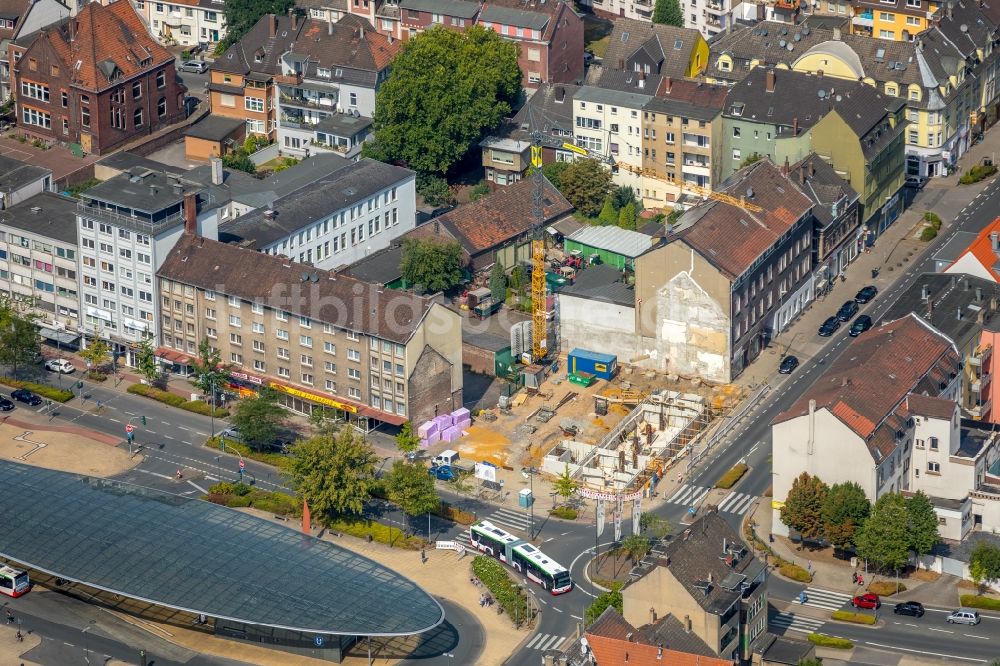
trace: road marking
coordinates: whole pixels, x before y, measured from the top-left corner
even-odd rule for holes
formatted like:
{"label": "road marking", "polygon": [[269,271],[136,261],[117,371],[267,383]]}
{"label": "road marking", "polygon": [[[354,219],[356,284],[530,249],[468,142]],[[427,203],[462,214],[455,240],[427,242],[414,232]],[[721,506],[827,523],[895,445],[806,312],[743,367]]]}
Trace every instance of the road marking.
{"label": "road marking", "polygon": [[196,489],[204,494],[208,494],[207,490],[199,486],[192,481],[188,480],[187,483],[194,487]]}
{"label": "road marking", "polygon": [[150,430],[146,430],[147,433],[150,434],[157,434],[157,431]]}
{"label": "road marking", "polygon": [[168,435],[163,436],[167,439],[174,440],[175,438],[169,435]]}
{"label": "road marking", "polygon": [[190,429],[184,426],[179,426],[181,425],[177,426],[179,429],[187,431],[190,431]]}
{"label": "road marking", "polygon": [[212,476],[204,476],[205,480],[213,482],[217,482],[220,480]]}
{"label": "road marking", "polygon": [[938,628],[928,627],[929,630],[938,632],[945,633],[953,634],[955,632],[948,630],[940,629]]}
{"label": "road marking", "polygon": [[173,477],[166,475],[145,470],[136,467],[136,471],[150,475],[159,477],[165,479],[171,480]]}
{"label": "road marking", "polygon": [[112,418],[107,419],[109,420],[116,423],[121,423],[120,419]]}
{"label": "road marking", "polygon": [[975,638],[985,640],[989,640],[989,637],[985,636],[981,636],[968,634],[963,634],[963,635],[971,638]]}
{"label": "road marking", "polygon": [[554,610],[561,613],[564,612],[563,610],[558,608],[554,606],[553,605],[553,610]]}
{"label": "road marking", "polygon": [[987,663],[987,660],[968,657],[964,657],[952,654],[945,654],[928,652],[924,650],[918,650],[883,644],[865,641],[865,645],[876,647],[902,651],[913,653],[930,655],[947,659],[960,659],[966,661],[981,663]]}
{"label": "road marking", "polygon": [[582,621],[582,618],[579,616],[571,615],[570,617],[574,619]]}
{"label": "road marking", "polygon": [[551,537],[543,541],[543,545],[545,543],[547,543],[555,539],[555,537]]}

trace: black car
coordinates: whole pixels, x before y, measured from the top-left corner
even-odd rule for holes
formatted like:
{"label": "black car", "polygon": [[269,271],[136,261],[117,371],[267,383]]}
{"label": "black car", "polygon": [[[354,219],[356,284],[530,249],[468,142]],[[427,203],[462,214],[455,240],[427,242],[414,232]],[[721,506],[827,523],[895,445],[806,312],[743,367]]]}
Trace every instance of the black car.
{"label": "black car", "polygon": [[33,406],[39,405],[43,402],[41,398],[32,392],[25,389],[17,389],[10,394],[13,399],[27,404]]}
{"label": "black car", "polygon": [[4,411],[4,412],[13,410],[15,407],[14,403],[10,400],[4,397],[0,396],[0,411]]}
{"label": "black car", "polygon": [[836,316],[840,321],[845,322],[849,321],[856,315],[859,310],[859,304],[854,300],[849,300],[842,305],[838,311]]}
{"label": "black car", "polygon": [[852,337],[856,337],[868,330],[872,327],[872,320],[870,316],[866,315],[861,315],[853,323],[849,331],[849,335]]}
{"label": "black car", "polygon": [[786,356],[781,363],[778,370],[780,374],[789,374],[797,368],[799,364],[799,360],[794,356]]}
{"label": "black car", "polygon": [[924,608],[921,603],[912,601],[908,601],[895,604],[893,612],[898,615],[909,615],[915,617],[922,617],[924,614]]}
{"label": "black car", "polygon": [[837,331],[840,326],[841,322],[836,316],[831,316],[821,325],[818,332],[820,336],[825,337],[832,336]]}
{"label": "black car", "polygon": [[872,285],[864,287],[860,290],[857,293],[854,300],[860,304],[866,304],[874,299],[878,292],[877,288]]}

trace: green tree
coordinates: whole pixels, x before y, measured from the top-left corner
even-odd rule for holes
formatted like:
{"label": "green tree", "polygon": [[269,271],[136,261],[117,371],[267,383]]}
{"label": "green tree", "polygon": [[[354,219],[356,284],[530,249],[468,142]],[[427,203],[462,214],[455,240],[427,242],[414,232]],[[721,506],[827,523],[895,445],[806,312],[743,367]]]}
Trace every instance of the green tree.
{"label": "green tree", "polygon": [[640,515],[640,531],[646,534],[653,539],[661,539],[670,533],[671,529],[670,523],[664,518],[652,513],[647,512]]}
{"label": "green tree", "polygon": [[226,0],[222,10],[226,21],[226,37],[220,44],[221,49],[227,48],[237,42],[265,15],[271,13],[285,16],[290,8],[294,7],[294,0]]}
{"label": "green tree", "polygon": [[630,202],[619,211],[618,224],[617,226],[623,229],[633,231],[636,229],[637,219],[635,204]]}
{"label": "green tree", "polygon": [[652,18],[652,23],[670,25],[681,28],[684,27],[683,15],[678,0],[656,0],[654,6]]}
{"label": "green tree", "polygon": [[311,510],[320,515],[360,514],[376,483],[375,470],[378,459],[372,446],[351,427],[344,427],[337,433],[324,433],[295,443],[291,448],[291,455],[282,460],[282,470],[292,488],[309,503]]}
{"label": "green tree", "polygon": [[[570,166],[569,162],[553,162],[542,165],[541,170],[544,175],[556,189],[561,189],[561,177],[564,171]],[[535,173],[535,167],[531,166],[526,170],[526,177],[529,178]]]}
{"label": "green tree", "polygon": [[611,196],[613,205],[616,210],[620,210],[630,203],[632,203],[637,211],[642,210],[642,204],[640,200],[636,198],[635,190],[630,187],[624,186],[618,186],[613,189]]}
{"label": "green tree", "polygon": [[231,422],[239,431],[241,439],[250,446],[258,450],[264,450],[270,447],[276,439],[282,422],[287,414],[286,409],[277,402],[277,392],[269,388],[264,388],[257,395],[244,398],[238,402],[232,414]]}
{"label": "green tree", "polygon": [[156,359],[151,336],[147,335],[140,341],[137,357],[137,369],[142,377],[151,385],[161,377],[161,369]]}
{"label": "green tree", "polygon": [[812,539],[822,535],[823,522],[822,517],[822,510],[828,491],[827,486],[818,478],[804,472],[794,480],[785,502],[780,511],[782,522],[796,530],[806,539]]}
{"label": "green tree", "polygon": [[454,204],[456,200],[454,194],[449,185],[447,179],[439,176],[424,174],[418,174],[416,181],[416,189],[418,194],[424,198],[425,203],[431,206],[446,206]]}
{"label": "green tree", "polygon": [[623,539],[619,548],[623,553],[627,554],[634,564],[638,564],[646,555],[650,550],[650,544],[648,539],[637,534],[631,534]]}
{"label": "green tree", "polygon": [[463,32],[433,28],[406,42],[393,62],[392,74],[379,88],[373,119],[373,140],[365,144],[366,155],[389,162],[402,162],[419,172],[446,174],[491,130],[495,129],[509,115],[520,98],[522,75],[518,65],[519,47],[514,43],[503,39],[495,32],[477,26]]}
{"label": "green tree", "polygon": [[222,161],[224,166],[230,169],[238,170],[252,175],[256,173],[256,165],[247,153],[241,149],[237,149],[226,153],[222,157]]}
{"label": "green tree", "polygon": [[941,540],[938,528],[938,520],[933,505],[923,491],[919,491],[905,501],[909,519],[908,526],[910,537],[909,547],[919,556],[927,555]]}
{"label": "green tree", "polygon": [[399,433],[395,437],[397,447],[403,454],[409,454],[417,451],[420,444],[420,440],[413,429],[411,421],[406,421],[402,426]]}
{"label": "green tree", "polygon": [[506,296],[507,284],[507,278],[503,266],[499,261],[495,261],[491,269],[489,280],[489,286],[492,298],[496,301],[504,301]]}
{"label": "green tree", "polygon": [[761,160],[764,156],[757,152],[753,152],[745,158],[744,158],[739,167],[741,169],[751,165]]}
{"label": "green tree", "polygon": [[615,209],[613,202],[612,197],[608,195],[605,199],[602,207],[597,219],[602,226],[610,226],[614,225],[618,222],[619,216]]}
{"label": "green tree", "polygon": [[585,614],[586,622],[588,625],[593,623],[609,606],[614,608],[619,614],[623,612],[623,599],[620,591],[621,587],[621,583],[614,583],[610,591],[603,593],[594,599],[591,605],[586,609]]}
{"label": "green tree", "polygon": [[388,499],[399,506],[407,515],[414,516],[437,510],[440,505],[440,499],[436,491],[433,477],[429,475],[425,466],[400,460],[396,460],[385,478],[385,485]]}
{"label": "green tree", "polygon": [[220,390],[230,378],[230,369],[222,362],[220,350],[213,347],[206,336],[199,344],[197,357],[191,362],[194,374],[194,384],[206,395],[211,395],[216,391]]}
{"label": "green tree", "polygon": [[426,292],[446,291],[460,283],[463,279],[462,264],[462,249],[458,243],[447,243],[429,240],[406,239],[403,244],[400,270],[404,279],[412,285],[418,285]]}
{"label": "green tree", "polygon": [[[79,352],[80,356],[86,361],[88,361],[91,369],[96,370],[104,366],[107,362],[110,356],[110,346],[102,339],[95,336],[93,340],[88,343],[87,347]],[[0,322],[0,330],[2,330],[2,322]]]}
{"label": "green tree", "polygon": [[855,541],[859,555],[881,567],[898,572],[908,561],[910,547],[909,516],[904,498],[898,492],[884,495],[878,499],[861,528],[855,535]]}
{"label": "green tree", "polygon": [[570,475],[569,465],[567,463],[564,468],[564,472],[555,479],[554,485],[555,492],[565,501],[569,499],[577,490],[579,486],[579,482]]}
{"label": "green tree", "polygon": [[38,332],[35,315],[29,312],[22,312],[15,303],[6,298],[0,297],[0,363],[11,366],[12,374],[16,376],[18,366],[30,362],[39,352]]}
{"label": "green tree", "polygon": [[312,411],[309,416],[309,423],[316,433],[331,434],[338,432],[343,423],[343,419],[339,418],[336,412],[317,405]]}
{"label": "green tree", "polygon": [[848,548],[854,545],[854,538],[856,530],[864,523],[870,512],[871,506],[862,488],[856,483],[850,481],[833,485],[828,492],[822,508],[823,531],[826,539],[838,548]]}
{"label": "green tree", "polygon": [[581,158],[573,161],[563,172],[560,177],[560,191],[563,195],[580,213],[588,217],[593,217],[599,213],[603,202],[610,192],[612,187],[612,177],[610,171],[602,166],[597,160],[589,158]]}
{"label": "green tree", "polygon": [[803,659],[799,661],[797,666],[823,666],[822,658],[816,657]]}
{"label": "green tree", "polygon": [[972,578],[981,591],[985,587],[1000,579],[1000,547],[985,540],[979,540],[970,554],[969,567]]}
{"label": "green tree", "polygon": [[470,201],[476,201],[490,194],[491,190],[487,182],[483,180],[470,189],[469,194]]}

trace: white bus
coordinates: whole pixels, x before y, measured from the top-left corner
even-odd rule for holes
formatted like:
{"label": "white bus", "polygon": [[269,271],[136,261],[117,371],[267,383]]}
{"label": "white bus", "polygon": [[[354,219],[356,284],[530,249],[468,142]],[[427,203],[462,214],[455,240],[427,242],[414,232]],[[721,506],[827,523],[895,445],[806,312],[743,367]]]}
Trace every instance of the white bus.
{"label": "white bus", "polygon": [[8,566],[0,566],[0,593],[16,598],[25,594],[30,590],[30,583],[28,573]]}
{"label": "white bus", "polygon": [[573,585],[569,572],[562,566],[547,556],[533,545],[495,526],[487,521],[480,521],[470,527],[471,541],[479,551],[490,555],[512,567],[554,595],[572,591]]}

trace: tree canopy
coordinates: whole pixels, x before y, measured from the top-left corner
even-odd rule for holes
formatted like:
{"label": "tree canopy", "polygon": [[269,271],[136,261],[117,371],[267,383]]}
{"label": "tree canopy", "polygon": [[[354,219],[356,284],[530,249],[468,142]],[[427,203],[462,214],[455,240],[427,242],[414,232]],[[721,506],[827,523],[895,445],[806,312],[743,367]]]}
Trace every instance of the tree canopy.
{"label": "tree canopy", "polygon": [[575,159],[559,176],[560,183],[558,188],[563,195],[580,213],[588,217],[594,217],[601,211],[604,200],[612,192],[612,174],[600,164],[597,160],[589,158]]}
{"label": "tree canopy", "polygon": [[971,552],[969,563],[970,574],[974,582],[979,586],[987,586],[1000,579],[1000,548],[986,540],[979,540]]}
{"label": "tree canopy", "polygon": [[406,239],[403,244],[400,268],[404,279],[412,285],[419,285],[424,291],[431,292],[445,291],[459,284],[463,280],[462,263],[462,249],[458,243],[411,239]]}
{"label": "tree canopy", "polygon": [[220,51],[237,42],[265,15],[271,13],[279,15],[287,14],[288,10],[295,6],[294,0],[226,0],[223,6],[223,12],[226,22],[226,37],[220,44]]}
{"label": "tree canopy", "polygon": [[573,478],[570,471],[567,463],[564,468],[564,472],[555,479],[553,486],[555,491],[564,501],[569,499],[576,491],[579,486],[579,482]]}
{"label": "tree canopy", "polygon": [[862,488],[857,483],[851,482],[837,483],[830,488],[822,509],[823,530],[826,539],[838,548],[848,548],[854,545],[855,534],[870,513],[871,506]]}
{"label": "tree canopy", "polygon": [[287,413],[284,407],[277,403],[277,393],[273,389],[264,388],[257,395],[244,398],[237,403],[231,418],[232,424],[239,430],[240,436],[245,443],[254,448],[260,450],[269,448],[275,441],[278,435],[281,424]]}
{"label": "tree canopy", "polygon": [[212,346],[206,336],[199,344],[197,357],[193,359],[192,366],[194,374],[194,383],[203,393],[208,394],[221,389],[224,384],[229,378],[229,369],[222,363],[220,350]]}
{"label": "tree canopy", "polygon": [[909,515],[904,498],[898,492],[884,495],[878,499],[860,530],[855,533],[855,541],[859,555],[880,566],[896,571],[905,566],[908,560],[911,540],[909,533]]}
{"label": "tree canopy", "polygon": [[385,478],[385,486],[388,499],[399,506],[407,515],[414,516],[436,510],[440,504],[440,499],[436,491],[433,477],[429,475],[425,465],[396,460]]}
{"label": "tree canopy", "polygon": [[137,370],[144,379],[151,384],[161,377],[161,369],[155,358],[155,353],[152,343],[152,336],[146,334],[139,344],[139,350],[137,354]]}
{"label": "tree canopy", "polygon": [[[102,339],[95,336],[79,354],[85,361],[89,362],[91,368],[95,370],[107,363],[111,350],[109,344]],[[0,323],[0,331],[2,331],[2,323]]]}
{"label": "tree canopy", "polygon": [[421,441],[414,431],[412,425],[411,421],[406,421],[402,426],[399,433],[395,437],[396,444],[399,451],[405,454],[414,453],[418,448]]}
{"label": "tree canopy", "polygon": [[39,352],[38,331],[35,322],[36,318],[31,312],[23,312],[9,299],[0,297],[0,363],[11,366],[13,373],[16,377],[17,366],[31,361]]}
{"label": "tree canopy", "polygon": [[678,0],[656,0],[654,6],[652,18],[652,23],[670,25],[682,28],[684,27],[683,15]]}
{"label": "tree canopy", "polygon": [[386,162],[401,162],[420,172],[445,174],[489,132],[510,115],[520,96],[522,75],[518,63],[518,44],[503,39],[494,31],[475,26],[463,32],[438,27],[426,31],[405,43],[393,62],[391,75],[379,89],[373,119],[373,141],[365,144],[366,154]]}
{"label": "tree canopy", "polygon": [[828,488],[819,478],[804,472],[795,479],[783,506],[780,511],[782,522],[796,530],[806,539],[817,538],[823,534],[822,510],[828,493]]}
{"label": "tree canopy", "polygon": [[933,505],[923,491],[919,491],[907,500],[906,506],[909,519],[908,524],[910,539],[910,548],[919,556],[927,555],[940,540],[938,528],[938,520]]}
{"label": "tree canopy", "polygon": [[375,484],[375,468],[378,458],[370,444],[350,427],[343,427],[338,434],[324,433],[295,443],[290,450],[292,454],[283,460],[282,470],[292,488],[302,497],[307,500],[313,512],[325,515],[350,514],[360,514]]}

